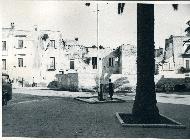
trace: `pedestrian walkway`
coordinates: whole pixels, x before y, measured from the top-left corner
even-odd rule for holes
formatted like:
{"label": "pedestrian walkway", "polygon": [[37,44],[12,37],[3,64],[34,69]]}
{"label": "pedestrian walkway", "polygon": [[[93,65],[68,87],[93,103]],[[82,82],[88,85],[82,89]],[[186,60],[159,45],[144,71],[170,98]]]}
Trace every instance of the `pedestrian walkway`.
{"label": "pedestrian walkway", "polygon": [[[133,102],[116,103],[100,104],[89,104],[78,101],[71,98],[49,97],[36,96],[24,94],[18,94],[14,93],[13,95],[12,106],[11,103],[3,107],[2,111],[2,133],[3,137],[19,137],[42,138],[150,138],[185,139],[190,138],[190,122],[189,118],[190,114],[189,110],[189,106],[185,105],[170,104],[164,103],[158,103],[159,112],[164,115],[173,119],[185,125],[187,129],[160,128],[150,128],[128,127],[123,127],[116,118],[116,112],[132,113]],[[42,94],[45,94],[44,89]]]}
{"label": "pedestrian walkway", "polygon": [[[19,88],[13,89],[13,93],[18,93],[34,95],[41,96],[48,96],[65,97],[69,97],[73,98],[80,97],[88,97],[97,96],[97,93],[89,92],[76,92],[62,91],[50,90],[47,88],[42,88],[36,87],[34,88]],[[164,93],[158,93],[156,94],[157,98],[157,102],[162,103],[180,104],[185,105],[190,105],[190,94],[188,95],[172,93],[168,94]],[[135,93],[115,93],[113,97],[114,98],[122,99],[123,100],[127,101],[134,100],[135,98]]]}

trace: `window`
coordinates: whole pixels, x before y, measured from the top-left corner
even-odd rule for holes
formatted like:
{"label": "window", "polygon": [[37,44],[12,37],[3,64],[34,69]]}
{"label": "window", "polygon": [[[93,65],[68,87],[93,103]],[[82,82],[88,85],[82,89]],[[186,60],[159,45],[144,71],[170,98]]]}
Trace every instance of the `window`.
{"label": "window", "polygon": [[97,57],[92,57],[92,65],[93,69],[97,69]]}
{"label": "window", "polygon": [[74,60],[70,60],[70,69],[74,69]]}
{"label": "window", "polygon": [[23,58],[18,58],[18,67],[23,67]]}
{"label": "window", "polygon": [[51,44],[52,45],[50,46],[55,48],[55,40],[50,40]]}
{"label": "window", "polygon": [[109,66],[111,66],[112,68],[113,64],[113,58],[109,58]]}
{"label": "window", "polygon": [[6,70],[6,59],[2,59],[2,69],[5,70]]}
{"label": "window", "polygon": [[55,69],[55,57],[50,57],[50,68],[48,69]]}
{"label": "window", "polygon": [[190,69],[189,62],[189,60],[186,60],[186,69]]}
{"label": "window", "polygon": [[60,74],[64,74],[64,71],[59,71]]}
{"label": "window", "polygon": [[6,51],[6,41],[2,41],[2,50],[5,51]]}
{"label": "window", "polygon": [[18,40],[18,48],[21,48],[19,49],[23,48],[23,40]]}

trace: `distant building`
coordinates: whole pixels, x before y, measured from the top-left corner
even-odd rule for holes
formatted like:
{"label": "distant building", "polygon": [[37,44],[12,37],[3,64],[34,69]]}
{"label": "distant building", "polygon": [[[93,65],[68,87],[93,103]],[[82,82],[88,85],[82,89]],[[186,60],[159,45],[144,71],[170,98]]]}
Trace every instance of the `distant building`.
{"label": "distant building", "polygon": [[186,70],[190,70],[190,37],[186,36],[170,36],[169,38],[165,40],[165,45],[164,56],[162,70],[165,71],[175,71],[173,72],[177,73],[181,70],[179,69],[185,68]]}
{"label": "distant building", "polygon": [[157,48],[159,49],[155,49],[155,73],[156,75],[160,73],[160,71],[162,68],[161,69],[163,57],[163,48]]}
{"label": "distant building", "polygon": [[122,56],[121,57],[122,61],[121,59],[122,70],[122,74],[132,75],[136,75],[137,69],[137,47],[133,45],[129,44],[125,45],[124,43],[121,47]]}

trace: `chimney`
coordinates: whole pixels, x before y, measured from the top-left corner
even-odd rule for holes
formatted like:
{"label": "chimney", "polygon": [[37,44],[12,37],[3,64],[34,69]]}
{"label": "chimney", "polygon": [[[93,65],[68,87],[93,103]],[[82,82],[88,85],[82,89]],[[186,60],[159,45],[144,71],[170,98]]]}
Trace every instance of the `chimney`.
{"label": "chimney", "polygon": [[38,29],[37,25],[34,25],[34,31],[38,31]]}
{"label": "chimney", "polygon": [[14,23],[15,22],[11,22],[11,29],[14,29],[15,28]]}

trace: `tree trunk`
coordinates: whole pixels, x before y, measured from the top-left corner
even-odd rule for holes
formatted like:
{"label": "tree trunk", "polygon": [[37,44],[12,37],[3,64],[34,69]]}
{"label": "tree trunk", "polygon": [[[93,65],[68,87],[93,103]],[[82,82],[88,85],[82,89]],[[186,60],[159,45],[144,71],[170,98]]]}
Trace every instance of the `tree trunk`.
{"label": "tree trunk", "polygon": [[154,5],[152,4],[137,4],[137,81],[136,94],[134,103],[132,111],[134,118],[140,122],[145,123],[159,123],[159,111],[156,105],[157,101],[156,100],[155,86],[154,79],[155,64],[154,55]]}

